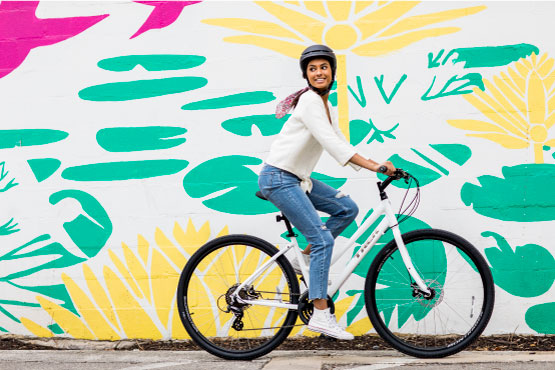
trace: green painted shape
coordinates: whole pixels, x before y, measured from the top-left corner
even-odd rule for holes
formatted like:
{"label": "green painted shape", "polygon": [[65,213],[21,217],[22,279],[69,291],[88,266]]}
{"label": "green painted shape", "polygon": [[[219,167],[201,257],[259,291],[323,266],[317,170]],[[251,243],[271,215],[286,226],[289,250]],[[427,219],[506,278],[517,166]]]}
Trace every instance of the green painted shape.
{"label": "green painted shape", "polygon": [[116,57],[104,59],[98,62],[98,67],[107,70],[117,72],[130,71],[139,65],[149,71],[154,71],[177,70],[193,68],[203,64],[206,60],[204,56],[190,55],[157,54],[159,55],[132,55]]}
{"label": "green painted shape", "polygon": [[149,126],[145,127],[123,127],[105,128],[98,131],[96,135],[97,143],[105,150],[111,152],[132,152],[137,151],[166,149],[178,146],[185,142],[186,138],[171,138],[187,132],[186,128],[166,126]]}
{"label": "green painted shape", "polygon": [[449,96],[467,94],[474,92],[472,86],[480,88],[484,92],[485,88],[481,74],[477,73],[468,73],[461,77],[457,75],[451,77],[435,95],[429,95],[434,86],[436,79],[435,75],[430,86],[425,93],[421,96],[421,100],[426,101]]}
{"label": "green painted shape", "polygon": [[338,99],[337,92],[333,92],[329,94],[328,99],[328,100],[332,106],[336,107],[338,103],[337,102]]}
{"label": "green painted shape", "polygon": [[438,152],[451,161],[461,166],[467,162],[471,158],[472,154],[471,150],[468,146],[461,144],[429,144],[432,148]]}
{"label": "green painted shape", "polygon": [[14,222],[14,218],[11,218],[9,221],[2,225],[0,225],[0,235],[7,235],[20,231],[20,229],[16,229],[16,228],[18,225],[18,223],[11,223]]}
{"label": "green painted shape", "polygon": [[484,216],[505,221],[531,222],[555,220],[555,170],[555,164],[523,164],[514,166],[502,168],[502,178],[486,175],[478,177],[479,185],[465,183],[461,190],[461,198],[465,205],[472,206],[475,212]]}
{"label": "green painted shape", "polygon": [[0,332],[8,333],[8,330],[2,327],[0,327]]}
{"label": "green painted shape", "polygon": [[463,68],[493,67],[506,65],[523,58],[525,58],[533,53],[539,56],[539,48],[530,44],[521,43],[512,45],[463,48],[458,48],[451,50],[449,54],[445,57],[444,63],[448,60],[450,56],[456,53],[458,58],[452,60],[452,64],[459,63],[465,63]]}
{"label": "green painted shape", "polygon": [[525,320],[528,326],[532,329],[541,334],[555,334],[555,320],[553,320],[553,316],[555,311],[555,302],[551,302],[533,306],[528,309],[525,315]]}
{"label": "green painted shape", "polygon": [[280,119],[277,118],[273,115],[253,115],[234,118],[222,122],[221,126],[227,131],[240,136],[252,136],[252,126],[257,126],[263,136],[270,136],[278,134],[281,130],[284,124],[291,115],[287,115]]}
{"label": "green painted shape", "polygon": [[188,77],[177,77],[158,79],[142,80],[123,82],[108,83],[99,85],[91,86],[79,91],[78,95],[82,100],[97,101],[124,101],[142,99],[155,97],[185,92],[201,88],[207,84],[207,79],[200,77]]}
{"label": "green painted shape", "polygon": [[[0,313],[4,314],[6,316],[13,321],[17,323],[21,323],[21,321],[16,317],[0,305]],[[5,303],[9,305],[14,302],[5,302],[2,300],[0,300],[0,303]],[[41,306],[37,304],[36,306],[39,307]],[[16,306],[18,302],[15,302]]]}
{"label": "green painted shape", "polygon": [[372,129],[372,125],[367,122],[363,120],[356,119],[349,122],[350,139],[349,137],[350,144],[355,146],[361,143],[365,137],[369,134]]}
{"label": "green painted shape", "polygon": [[336,189],[338,189],[346,183],[347,179],[345,178],[338,178],[325,175],[320,173],[314,172],[311,174],[311,178],[323,182],[328,185]]}
{"label": "green painted shape", "polygon": [[522,297],[534,297],[539,296],[549,291],[555,280],[555,259],[548,250],[541,246],[534,244],[527,244],[523,246],[517,246],[514,251],[504,237],[494,232],[487,231],[481,234],[485,237],[493,237],[497,243],[497,247],[486,248],[485,253],[491,266],[494,281],[498,286],[512,295]]}
{"label": "green painted shape", "polygon": [[227,191],[214,197],[201,201],[205,206],[216,211],[233,214],[251,215],[272,213],[278,210],[269,202],[260,199],[254,195],[259,190],[258,183],[258,175],[246,166],[256,166],[262,164],[262,160],[254,157],[235,155],[215,158],[202,163],[187,173],[183,180],[183,186],[186,193],[193,198],[202,198],[210,196],[223,190]]}
{"label": "green painted shape", "polygon": [[356,79],[357,83],[358,95],[354,91],[348,84],[347,88],[348,86],[348,91],[350,92],[357,102],[362,108],[366,107],[367,101],[366,103],[366,98],[364,92],[363,86],[362,85],[362,81],[360,76],[357,76]]}
{"label": "green painted shape", "polygon": [[64,228],[72,240],[86,256],[90,258],[96,256],[109,239],[113,229],[111,221],[105,210],[95,197],[85,192],[78,190],[62,190],[51,195],[49,201],[52,205],[56,205],[61,201],[67,199],[75,199],[81,206],[83,212],[74,219],[63,224]]}
{"label": "green painted shape", "polygon": [[364,292],[363,290],[349,290],[345,293],[349,296],[359,295],[358,296],[357,300],[353,308],[347,312],[347,326],[349,326],[360,312],[365,307]]}
{"label": "green painted shape", "polygon": [[63,131],[47,129],[18,129],[14,130],[0,130],[0,149],[5,149],[19,147],[41,145],[49,144],[63,140],[68,137],[69,134]]}
{"label": "green painted shape", "polygon": [[[439,179],[442,176],[435,171],[406,160],[396,154],[394,154],[388,159],[393,163],[396,168],[401,168],[408,172],[418,179],[421,187],[425,186]],[[402,181],[393,181],[390,185],[400,188],[407,189],[409,185]],[[378,178],[383,181],[388,177],[382,174],[378,174]]]}
{"label": "green painted shape", "polygon": [[234,94],[221,97],[203,100],[186,104],[180,108],[184,110],[193,110],[216,109],[231,107],[266,103],[275,100],[273,93],[265,91],[256,91],[254,92],[250,92]]}
{"label": "green painted shape", "polygon": [[[71,253],[58,242],[52,242],[41,247],[37,247],[37,243],[47,242],[50,238],[50,235],[44,234],[27,243],[8,252],[0,257],[0,261],[17,261],[18,265],[22,267],[19,271],[13,272],[5,276],[0,277],[0,281],[8,281],[27,276],[39,271],[57,268],[61,268],[71,266],[85,261],[85,259],[76,256]],[[49,258],[36,258],[41,256],[46,256]]]}
{"label": "green painted shape", "polygon": [[186,160],[168,159],[164,160],[123,161],[117,162],[99,163],[66,168],[62,173],[62,178],[67,180],[82,181],[116,181],[136,179],[142,179],[155,177],[175,174],[187,167],[188,163]]}
{"label": "green painted shape", "polygon": [[36,159],[31,159],[27,161],[37,181],[40,182],[44,181],[57,171],[61,164],[60,160],[52,158],[40,158]]}
{"label": "green painted shape", "polygon": [[445,50],[443,48],[438,54],[437,56],[434,56],[433,52],[429,52],[428,55],[428,67],[429,69],[439,67],[440,65],[440,59],[443,54],[444,54]]}
{"label": "green painted shape", "polygon": [[65,333],[63,329],[57,324],[53,323],[55,324],[48,325],[47,328],[53,333],[57,335],[63,334]]}
{"label": "green painted shape", "polygon": [[60,306],[64,307],[78,316],[78,312],[74,305],[65,285],[61,284],[48,286],[27,286],[15,284],[15,283],[10,281],[9,283],[17,288],[29,291],[43,295],[54,299],[63,302]]}
{"label": "green painted shape", "polygon": [[384,75],[382,75],[378,78],[379,77],[374,77],[374,80],[382,97],[387,104],[390,104],[402,84],[407,78],[408,77],[405,73],[403,75],[398,82],[397,82],[392,91],[388,96],[383,86],[384,79]]}
{"label": "green painted shape", "polygon": [[442,166],[437,163],[430,158],[419,151],[417,149],[411,148],[411,150],[428,163],[433,166],[445,175],[449,175],[449,171]]}

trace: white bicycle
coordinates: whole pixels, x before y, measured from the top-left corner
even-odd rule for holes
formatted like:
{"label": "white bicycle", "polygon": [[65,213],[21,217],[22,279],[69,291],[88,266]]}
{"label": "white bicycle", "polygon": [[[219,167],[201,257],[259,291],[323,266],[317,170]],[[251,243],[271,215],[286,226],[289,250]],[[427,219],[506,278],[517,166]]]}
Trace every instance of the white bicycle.
{"label": "white bicycle", "polygon": [[[352,254],[356,245],[360,247],[328,288],[329,296],[334,296],[365,256],[385,233],[391,228],[394,237],[375,257],[366,276],[364,290],[366,311],[376,332],[393,347],[409,355],[426,358],[445,357],[465,349],[483,332],[492,314],[494,303],[494,284],[488,265],[480,253],[468,241],[453,233],[436,229],[422,229],[401,234],[398,225],[417,208],[419,197],[418,181],[404,170],[397,170],[396,174],[379,183],[380,203],[344,246],[335,246],[331,268],[349,250]],[[281,214],[276,220],[285,222],[291,242],[280,249],[257,237],[246,235],[230,235],[217,238],[200,247],[190,258],[181,274],[177,291],[178,310],[185,328],[195,343],[210,353],[225,359],[242,360],[254,359],[270,352],[283,342],[295,326],[307,324],[314,309],[308,298],[309,273],[290,222]],[[408,183],[407,194],[414,180],[416,195],[397,218],[385,190],[392,181],[401,179]],[[303,288],[299,289],[299,281],[285,254],[292,250],[299,262],[302,273],[300,280]],[[381,215],[386,215],[363,243],[356,242]],[[333,313],[333,300],[329,297],[328,301]]]}

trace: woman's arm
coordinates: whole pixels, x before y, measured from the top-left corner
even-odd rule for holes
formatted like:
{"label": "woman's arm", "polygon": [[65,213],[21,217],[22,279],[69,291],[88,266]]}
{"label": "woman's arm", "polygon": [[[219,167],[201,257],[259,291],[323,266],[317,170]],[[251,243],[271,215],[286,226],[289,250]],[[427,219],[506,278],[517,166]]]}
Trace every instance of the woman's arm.
{"label": "woman's arm", "polygon": [[384,166],[387,168],[386,175],[393,175],[395,171],[395,168],[391,161],[386,161],[382,163],[378,163],[370,159],[366,159],[359,154],[355,154],[350,158],[349,162],[375,172],[379,172],[378,170],[380,166]]}

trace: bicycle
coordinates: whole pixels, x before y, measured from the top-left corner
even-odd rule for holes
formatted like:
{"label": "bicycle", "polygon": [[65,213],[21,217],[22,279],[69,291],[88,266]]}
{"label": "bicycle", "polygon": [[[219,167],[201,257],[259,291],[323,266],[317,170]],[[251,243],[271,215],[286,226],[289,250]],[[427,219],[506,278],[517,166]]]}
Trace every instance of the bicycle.
{"label": "bicycle", "polygon": [[[358,238],[383,214],[383,219],[351,258],[340,275],[329,287],[328,302],[333,313],[333,297],[361,261],[389,228],[395,237],[381,249],[372,262],[365,280],[364,289],[366,311],[376,332],[393,347],[408,355],[424,358],[435,358],[449,356],[466,348],[483,332],[492,314],[494,302],[494,284],[488,265],[480,253],[467,241],[454,233],[437,229],[420,229],[401,234],[398,224],[416,211],[420,193],[418,181],[408,173],[398,168],[395,174],[377,183],[381,200],[378,206],[342,248],[333,252],[332,265],[355,245]],[[291,241],[281,250],[259,238],[247,235],[230,235],[217,238],[207,243],[192,255],[181,274],[177,291],[178,308],[183,325],[191,337],[201,348],[221,358],[235,360],[249,360],[267,354],[283,342],[295,326],[307,324],[313,309],[308,297],[309,274],[290,221],[282,214],[277,217],[277,221],[284,221]],[[392,181],[403,179],[408,185],[401,207],[414,181],[416,193],[409,205],[399,211],[399,220],[395,215],[385,190]],[[304,286],[301,293],[296,275],[285,254],[293,249],[302,271],[300,280]],[[303,323],[296,324],[298,316]],[[257,196],[265,199],[258,191]]]}

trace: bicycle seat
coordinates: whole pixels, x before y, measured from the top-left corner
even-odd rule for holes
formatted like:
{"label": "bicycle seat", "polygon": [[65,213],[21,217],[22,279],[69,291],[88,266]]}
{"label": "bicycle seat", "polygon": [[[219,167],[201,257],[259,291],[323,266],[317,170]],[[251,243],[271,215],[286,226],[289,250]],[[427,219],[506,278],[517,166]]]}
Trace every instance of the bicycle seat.
{"label": "bicycle seat", "polygon": [[267,200],[267,198],[263,196],[263,194],[259,191],[257,191],[255,195],[259,198],[263,200]]}

